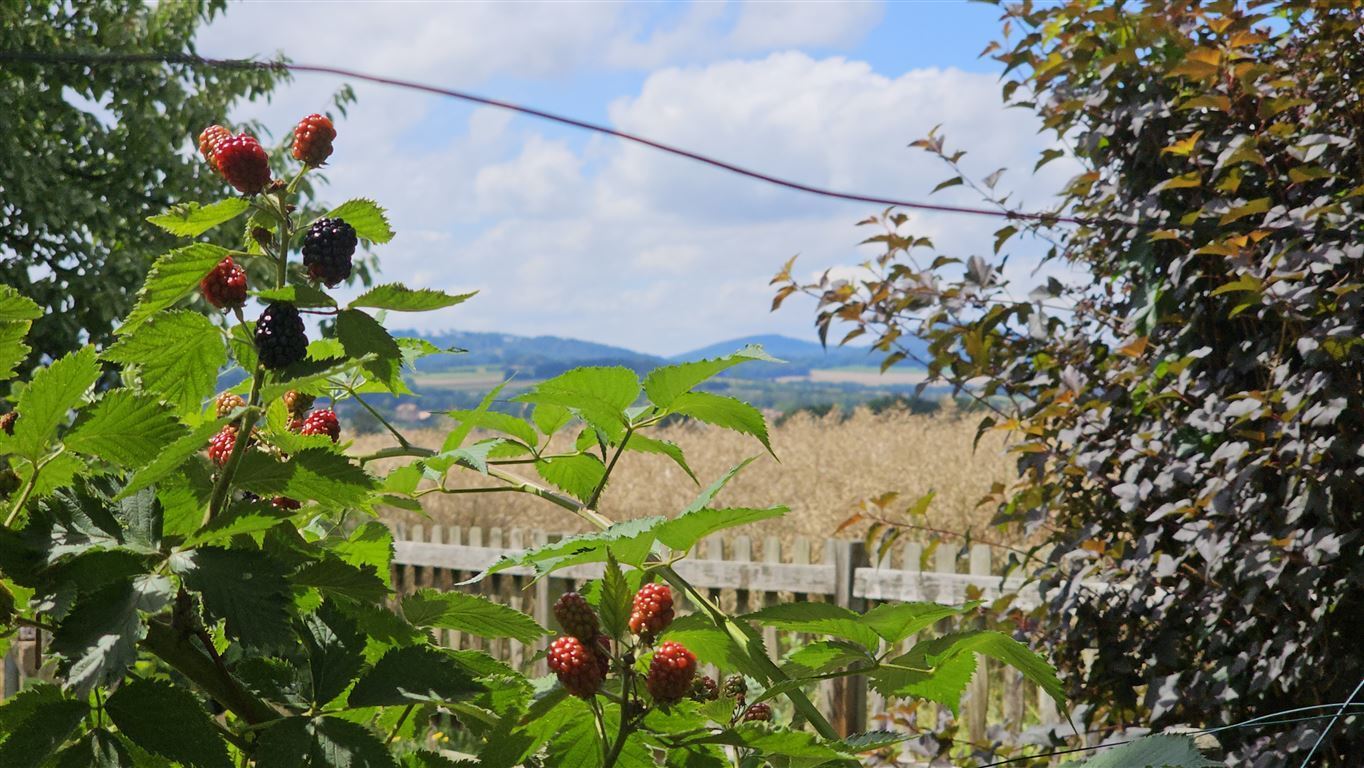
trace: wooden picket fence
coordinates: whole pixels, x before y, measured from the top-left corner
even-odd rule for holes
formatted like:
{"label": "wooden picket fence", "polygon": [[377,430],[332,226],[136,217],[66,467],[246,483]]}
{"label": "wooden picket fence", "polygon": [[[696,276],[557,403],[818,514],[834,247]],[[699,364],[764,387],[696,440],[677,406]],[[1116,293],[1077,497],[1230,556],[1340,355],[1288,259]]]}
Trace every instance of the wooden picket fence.
{"label": "wooden picket fence", "polygon": [[[994,573],[990,547],[974,544],[961,564],[955,548],[943,546],[932,553],[930,568],[921,567],[924,550],[919,543],[906,544],[876,566],[869,562],[862,541],[828,539],[816,544],[801,538],[784,548],[776,536],[756,541],[744,536],[723,539],[717,536],[700,543],[696,556],[677,562],[675,570],[727,610],[740,613],[788,601],[831,602],[860,612],[887,601],[925,601],[956,605],[971,598],[991,600],[1008,593],[1018,593],[1013,605],[1025,608],[1038,604],[1038,591],[1019,577],[1003,577]],[[394,588],[401,594],[422,588],[459,589],[484,596],[527,613],[545,627],[555,628],[550,608],[560,594],[602,574],[601,564],[570,566],[536,582],[528,568],[509,568],[470,586],[456,586],[501,558],[556,540],[560,535],[538,530],[451,527],[395,524]],[[1060,721],[1054,702],[1014,670],[984,659],[961,706],[960,718],[972,741],[989,743],[988,725],[994,723],[1014,734],[1034,725],[1051,725]],[[898,728],[895,711],[869,687],[864,677],[821,682],[815,692],[817,703],[841,733],[850,734],[877,727]],[[444,631],[439,640],[450,647],[480,649],[533,674],[544,674],[543,642],[530,646],[511,640],[490,640]],[[774,659],[815,638],[765,629],[764,641]],[[922,713],[916,718],[920,726],[941,725],[952,713],[934,706],[926,724]]]}

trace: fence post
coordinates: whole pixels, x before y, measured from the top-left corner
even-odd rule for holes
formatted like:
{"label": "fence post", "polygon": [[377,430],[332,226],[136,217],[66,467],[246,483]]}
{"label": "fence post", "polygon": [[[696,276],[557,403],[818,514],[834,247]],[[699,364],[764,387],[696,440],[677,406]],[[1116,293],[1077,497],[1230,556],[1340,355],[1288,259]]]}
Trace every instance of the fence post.
{"label": "fence post", "polygon": [[[847,736],[866,731],[867,709],[867,678],[861,675],[841,678],[835,681],[833,703],[833,725],[842,735]],[[866,564],[866,550],[863,541],[838,540],[834,542],[833,550],[836,577],[834,598],[837,605],[858,612],[863,610],[864,600],[854,596],[854,581],[855,569]]]}
{"label": "fence post", "polygon": [[[995,667],[988,657],[982,656],[978,660],[978,667],[970,683],[967,716],[968,727],[972,739],[978,743],[988,743],[987,730],[990,699],[990,679]],[[976,544],[970,548],[969,559],[969,572],[972,576],[987,577],[991,575],[991,551],[988,545]]]}

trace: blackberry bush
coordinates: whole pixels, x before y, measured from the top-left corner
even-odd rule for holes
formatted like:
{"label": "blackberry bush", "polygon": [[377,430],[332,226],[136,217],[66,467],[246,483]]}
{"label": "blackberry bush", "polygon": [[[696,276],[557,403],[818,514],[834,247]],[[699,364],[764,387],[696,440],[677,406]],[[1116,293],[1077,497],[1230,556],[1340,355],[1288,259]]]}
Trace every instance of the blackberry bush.
{"label": "blackberry bush", "polygon": [[[537,384],[516,397],[531,406],[529,420],[479,409],[451,414],[458,423],[437,445],[423,446],[389,422],[367,397],[405,395],[411,361],[436,350],[420,339],[394,339],[376,314],[455,307],[470,296],[381,284],[344,303],[313,283],[333,284],[360,239],[380,247],[394,236],[383,210],[366,199],[349,200],[320,217],[298,211],[298,191],[332,139],[312,117],[296,132],[295,148],[304,164],[288,179],[270,180],[268,158],[255,140],[210,127],[200,135],[200,152],[245,196],[178,208],[149,220],[178,237],[195,237],[232,222],[243,235],[239,250],[196,241],[161,256],[111,347],[74,351],[34,374],[0,423],[0,493],[7,508],[0,535],[0,649],[23,627],[45,631],[52,678],[0,704],[0,766],[179,765],[195,768],[411,768],[449,765],[432,724],[457,717],[469,759],[486,766],[583,766],[850,765],[859,752],[894,744],[898,736],[839,734],[804,692],[818,680],[843,673],[774,662],[754,639],[768,626],[826,636],[826,643],[866,648],[854,667],[888,697],[911,696],[924,685],[950,707],[961,693],[960,663],[908,682],[900,670],[916,662],[881,651],[906,641],[923,606],[889,606],[878,615],[829,622],[800,604],[778,614],[729,615],[672,567],[706,537],[726,528],[781,515],[785,507],[727,509],[716,501],[734,468],[677,514],[618,525],[595,510],[617,460],[666,419],[702,415],[720,427],[765,436],[761,415],[737,400],[693,390],[720,371],[767,355],[752,347],[717,360],[661,367],[644,378],[620,367],[585,367]],[[566,635],[544,644],[549,631],[524,613],[467,592],[424,590],[398,596],[391,590],[393,535],[372,516],[384,507],[418,508],[425,495],[468,490],[447,483],[451,472],[479,472],[475,492],[524,492],[595,530],[498,561],[484,575],[519,566],[545,577],[572,563],[601,563],[604,575],[555,606]],[[735,709],[696,668],[702,663],[730,666],[789,703],[808,730],[734,722]],[[934,659],[982,652],[1011,663],[1053,694],[1059,685],[1047,667],[1007,636],[968,632],[932,639]],[[435,641],[442,629],[543,648],[553,676],[541,682],[480,652],[446,650]],[[378,417],[396,442],[369,455],[348,454],[335,410],[354,406]],[[35,302],[0,284],[2,338],[22,339],[39,313]],[[206,315],[193,311],[199,290],[233,311]],[[315,342],[307,338],[301,311],[326,316]],[[684,595],[696,613],[676,618],[673,594]],[[239,292],[233,268],[250,269],[253,285]],[[263,305],[254,327],[246,319],[251,302]],[[225,370],[241,383],[217,392]],[[303,265],[290,258],[302,239]],[[317,397],[332,406],[308,413]]]}

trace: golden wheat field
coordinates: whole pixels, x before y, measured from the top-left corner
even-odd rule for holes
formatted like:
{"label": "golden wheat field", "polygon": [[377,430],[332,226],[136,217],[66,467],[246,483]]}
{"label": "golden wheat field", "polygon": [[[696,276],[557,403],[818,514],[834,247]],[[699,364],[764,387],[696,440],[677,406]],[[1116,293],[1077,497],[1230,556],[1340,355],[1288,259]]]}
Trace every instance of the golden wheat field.
{"label": "golden wheat field", "polygon": [[[816,417],[801,413],[772,428],[771,442],[777,458],[764,454],[760,445],[750,437],[692,422],[670,426],[650,434],[679,444],[703,486],[748,456],[762,455],[726,487],[719,500],[726,506],[768,506],[782,503],[792,510],[787,516],[753,525],[743,531],[753,536],[777,535],[787,542],[799,536],[819,540],[832,535],[861,499],[891,491],[902,493],[902,502],[889,508],[897,513],[923,493],[937,493],[927,512],[928,525],[951,530],[982,529],[993,511],[978,504],[994,482],[1010,478],[1010,460],[1005,456],[1003,435],[987,434],[973,452],[976,418],[949,412],[923,416],[897,410],[875,414],[862,408],[851,414]],[[601,512],[617,520],[656,514],[672,514],[684,507],[700,489],[665,456],[629,453],[622,458],[599,505]],[[424,509],[431,522],[449,526],[479,526],[575,532],[584,528],[575,517],[541,500],[517,493],[426,495]],[[360,436],[350,450],[361,454],[391,444],[391,436],[377,434]],[[473,472],[452,470],[451,488],[497,484]],[[438,448],[444,434],[434,429],[410,434],[413,443]],[[392,519],[423,523],[419,515],[390,509]],[[859,524],[840,535],[858,536],[866,529]]]}

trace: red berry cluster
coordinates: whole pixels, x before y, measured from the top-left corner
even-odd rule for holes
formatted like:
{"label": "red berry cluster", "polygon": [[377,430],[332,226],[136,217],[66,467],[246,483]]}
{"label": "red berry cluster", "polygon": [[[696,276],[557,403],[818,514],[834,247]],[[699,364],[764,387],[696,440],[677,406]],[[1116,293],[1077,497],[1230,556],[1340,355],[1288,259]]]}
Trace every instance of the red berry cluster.
{"label": "red berry cluster", "polygon": [[292,149],[293,157],[312,167],[321,166],[332,153],[333,149],[332,143],[336,136],[336,131],[331,120],[319,114],[312,114],[302,118],[295,128]]}
{"label": "red berry cluster", "polygon": [[550,644],[547,656],[548,666],[557,676],[564,688],[573,695],[582,698],[591,698],[601,687],[607,665],[603,665],[597,652],[576,637],[570,635],[558,638]]}
{"label": "red berry cluster", "polygon": [[567,634],[584,641],[598,637],[599,623],[597,616],[586,599],[576,592],[567,592],[557,600],[553,607],[553,612],[557,621]]}
{"label": "red berry cluster", "polygon": [[665,585],[653,583],[643,585],[634,598],[631,615],[628,622],[629,629],[634,634],[639,636],[647,642],[660,633],[671,623],[674,617],[673,600],[670,589]]}
{"label": "red berry cluster", "polygon": [[234,448],[239,431],[238,427],[232,424],[223,425],[221,430],[210,439],[207,451],[208,458],[220,466],[226,464]]}
{"label": "red berry cluster", "polygon": [[660,703],[668,703],[677,701],[690,694],[697,667],[696,656],[678,642],[664,642],[654,654],[646,680],[646,687],[655,700]]}
{"label": "red berry cluster", "polygon": [[238,308],[244,305],[247,295],[247,274],[231,257],[226,257],[201,280],[200,288],[205,298],[212,306],[222,309]]}
{"label": "red berry cluster", "polygon": [[748,708],[741,719],[746,722],[771,722],[773,715],[772,710],[767,703],[759,702]]}
{"label": "red berry cluster", "polygon": [[303,420],[298,430],[301,435],[327,435],[334,443],[339,441],[340,431],[339,423],[336,413],[331,408],[314,411]]}
{"label": "red berry cluster", "polygon": [[690,696],[693,700],[700,702],[717,700],[719,697],[719,687],[715,680],[709,676],[702,676],[694,681],[692,685]]}
{"label": "red berry cluster", "polygon": [[218,143],[232,136],[231,131],[220,125],[215,124],[208,127],[201,133],[198,139],[198,146],[201,154],[214,171],[219,171],[214,155],[215,148]]}

